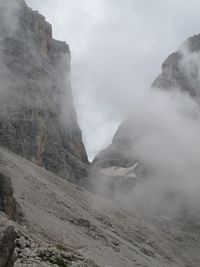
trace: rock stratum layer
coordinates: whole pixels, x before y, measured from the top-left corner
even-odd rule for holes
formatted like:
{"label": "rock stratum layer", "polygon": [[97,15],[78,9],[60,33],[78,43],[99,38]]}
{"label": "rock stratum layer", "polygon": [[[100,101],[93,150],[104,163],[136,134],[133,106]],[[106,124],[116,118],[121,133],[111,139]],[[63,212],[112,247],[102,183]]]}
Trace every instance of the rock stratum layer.
{"label": "rock stratum layer", "polygon": [[82,134],[77,122],[77,118],[73,103],[70,81],[70,55],[69,46],[64,42],[57,41],[53,39],[51,25],[47,22],[43,16],[27,7],[24,1],[1,1],[0,2],[0,77],[1,81],[0,90],[0,144],[5,147],[18,154],[53,172],[62,177],[76,181],[87,175],[87,167],[88,161],[84,145],[82,141]]}

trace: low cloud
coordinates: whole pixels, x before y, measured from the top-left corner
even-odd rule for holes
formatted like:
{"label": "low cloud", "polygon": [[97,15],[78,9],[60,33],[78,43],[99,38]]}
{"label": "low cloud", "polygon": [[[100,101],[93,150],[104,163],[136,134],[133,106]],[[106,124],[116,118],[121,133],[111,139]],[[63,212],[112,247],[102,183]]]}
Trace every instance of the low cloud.
{"label": "low cloud", "polygon": [[[29,5],[43,13],[52,24],[55,37],[62,40],[66,40],[70,45],[72,53],[72,86],[79,119],[87,146],[90,158],[110,142],[116,128],[125,117],[133,105],[132,102],[145,91],[149,88],[151,84],[160,71],[160,66],[163,61],[171,52],[176,50],[181,43],[190,36],[199,32],[199,11],[200,4],[198,0],[187,1],[177,0],[164,1],[156,0],[150,1],[124,0],[126,1],[100,0],[80,0],[76,1],[70,0],[67,1],[63,0],[56,2],[52,0],[26,0]],[[99,114],[101,114],[102,119],[98,121]],[[104,142],[106,138],[109,142]]]}

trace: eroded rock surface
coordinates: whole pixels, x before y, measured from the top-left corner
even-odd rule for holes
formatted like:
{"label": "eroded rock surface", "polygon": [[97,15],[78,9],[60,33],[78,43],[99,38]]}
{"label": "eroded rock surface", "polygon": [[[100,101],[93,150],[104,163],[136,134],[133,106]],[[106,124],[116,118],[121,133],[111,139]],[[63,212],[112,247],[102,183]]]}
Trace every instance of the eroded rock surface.
{"label": "eroded rock surface", "polygon": [[70,55],[69,46],[64,42],[57,41],[53,39],[51,25],[47,22],[43,16],[27,7],[24,1],[6,1],[0,0],[0,55],[1,59],[0,66],[0,144],[5,147],[18,154],[53,172],[62,177],[76,181],[87,175],[87,167],[88,161],[84,145],[82,141],[82,134],[77,122],[77,118],[73,103],[70,81]]}

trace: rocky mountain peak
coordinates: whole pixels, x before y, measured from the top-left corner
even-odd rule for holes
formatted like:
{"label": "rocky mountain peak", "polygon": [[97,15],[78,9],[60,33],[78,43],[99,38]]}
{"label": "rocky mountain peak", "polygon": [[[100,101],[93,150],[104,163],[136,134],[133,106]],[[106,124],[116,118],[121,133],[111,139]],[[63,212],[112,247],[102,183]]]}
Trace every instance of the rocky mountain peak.
{"label": "rocky mountain peak", "polygon": [[199,97],[200,93],[199,78],[199,71],[200,67],[199,63],[200,57],[200,34],[191,37],[184,42],[177,51],[173,53],[166,59],[162,65],[162,72],[155,80],[152,85],[153,89],[154,88],[169,90],[174,90],[174,89],[189,93],[190,95],[195,97]]}

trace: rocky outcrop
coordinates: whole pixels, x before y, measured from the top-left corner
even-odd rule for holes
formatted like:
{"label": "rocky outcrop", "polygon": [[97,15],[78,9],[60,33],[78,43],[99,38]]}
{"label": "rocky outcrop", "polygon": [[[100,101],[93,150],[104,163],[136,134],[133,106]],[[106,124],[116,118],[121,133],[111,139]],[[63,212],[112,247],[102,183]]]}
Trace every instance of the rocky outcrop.
{"label": "rocky outcrop", "polygon": [[199,97],[200,93],[199,76],[200,64],[199,66],[200,54],[200,33],[190,38],[181,45],[178,51],[173,53],[166,59],[162,65],[162,73],[157,77],[153,83],[152,87],[163,90],[178,90],[189,93],[193,97]]}
{"label": "rocky outcrop", "polygon": [[16,230],[15,232],[15,228],[12,226],[8,226],[2,233],[0,230],[0,267],[12,267],[14,264],[14,259],[15,241],[18,236]]}
{"label": "rocky outcrop", "polygon": [[69,46],[64,42],[57,41],[53,39],[51,25],[47,22],[43,16],[27,7],[24,0],[10,1],[0,1],[0,54],[1,58],[0,67],[0,144],[18,154],[53,172],[62,177],[75,181],[79,180],[87,175],[87,169],[88,161],[84,145],[82,141],[82,135],[77,120],[76,112],[74,108],[70,82],[70,55]]}
{"label": "rocky outcrop", "polygon": [[93,167],[96,169],[106,168],[111,166],[128,167],[132,166],[137,160],[137,159],[133,157],[131,153],[130,154],[132,144],[133,142],[131,133],[133,129],[130,129],[130,125],[127,120],[121,124],[116,133],[112,141],[112,144],[107,148],[100,152],[95,158],[93,162]]}
{"label": "rocky outcrop", "polygon": [[57,266],[60,267],[98,267],[94,262],[90,260],[86,260],[83,256],[75,252],[69,251],[66,247],[61,245],[53,246],[46,246],[37,243],[28,236],[21,235],[16,241],[16,245],[14,257],[15,261],[14,263],[14,267],[38,267],[36,266],[45,267]]}
{"label": "rocky outcrop", "polygon": [[9,219],[20,223],[22,220],[22,214],[20,210],[20,208],[13,195],[13,189],[11,181],[11,179],[0,173],[0,211],[6,214]]}
{"label": "rocky outcrop", "polygon": [[18,225],[13,222],[9,221],[7,217],[0,213],[0,267],[39,267],[48,267],[52,266],[61,267],[99,267],[92,260],[88,260],[81,255],[81,254],[67,248],[67,246],[60,244],[49,244],[41,240],[38,241],[36,237],[32,238],[24,232],[24,228]]}

